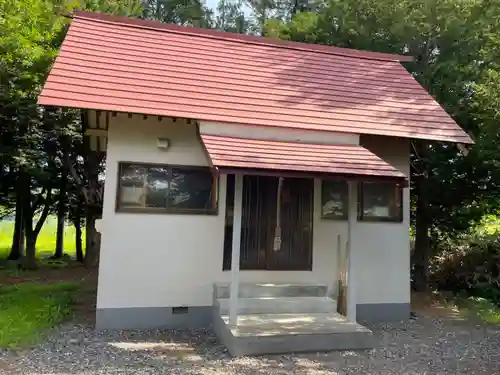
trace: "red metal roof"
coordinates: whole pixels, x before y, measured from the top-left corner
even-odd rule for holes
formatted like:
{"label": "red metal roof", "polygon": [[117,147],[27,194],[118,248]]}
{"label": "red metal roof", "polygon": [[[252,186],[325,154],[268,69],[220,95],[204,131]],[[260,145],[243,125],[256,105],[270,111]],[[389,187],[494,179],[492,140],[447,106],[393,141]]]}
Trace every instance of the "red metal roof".
{"label": "red metal roof", "polygon": [[202,134],[201,137],[213,165],[222,169],[244,169],[300,172],[310,174],[321,174],[325,173],[348,176],[364,176],[387,177],[398,179],[404,179],[406,175],[368,150],[358,145],[334,145],[299,143],[239,138]]}
{"label": "red metal roof", "polygon": [[354,133],[407,137],[470,143],[470,138],[398,62],[407,61],[408,57],[285,41],[170,25],[91,13],[77,13],[74,18],[39,99],[40,104],[45,105],[128,112],[155,115],[191,118],[208,121]]}

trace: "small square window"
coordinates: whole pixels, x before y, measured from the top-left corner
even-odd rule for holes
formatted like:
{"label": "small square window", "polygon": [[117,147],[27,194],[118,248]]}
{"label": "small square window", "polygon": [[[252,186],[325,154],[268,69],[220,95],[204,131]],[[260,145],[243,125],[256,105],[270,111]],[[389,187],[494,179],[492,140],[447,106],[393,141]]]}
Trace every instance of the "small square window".
{"label": "small square window", "polygon": [[389,221],[400,222],[403,220],[402,197],[402,187],[396,183],[390,182],[362,182],[359,186],[359,198],[358,219],[362,221]]}
{"label": "small square window", "polygon": [[346,220],[348,217],[348,186],[346,180],[322,180],[322,208],[321,217],[325,219],[331,219]]}

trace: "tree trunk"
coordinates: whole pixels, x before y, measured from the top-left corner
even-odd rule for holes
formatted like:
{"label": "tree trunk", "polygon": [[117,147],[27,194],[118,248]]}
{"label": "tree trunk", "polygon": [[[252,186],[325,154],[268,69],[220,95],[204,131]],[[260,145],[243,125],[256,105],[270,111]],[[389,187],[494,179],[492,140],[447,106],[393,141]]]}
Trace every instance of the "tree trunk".
{"label": "tree trunk", "polygon": [[63,254],[64,242],[64,212],[62,212],[62,214],[60,209],[58,209],[57,223],[56,238],[56,242],[55,251],[53,257],[55,259],[57,259],[62,258]]}
{"label": "tree trunk", "polygon": [[82,242],[82,233],[81,220],[79,217],[79,220],[74,222],[75,230],[75,240],[76,256],[76,260],[79,262],[83,263],[84,259],[83,249]]}
{"label": "tree trunk", "polygon": [[11,250],[7,260],[18,260],[23,256],[24,252],[24,236],[23,209],[23,199],[22,194],[20,189],[18,189],[19,192],[16,198],[16,205],[15,222]]}
{"label": "tree trunk", "polygon": [[66,210],[67,178],[66,171],[62,167],[62,172],[59,189],[59,197],[57,219],[57,224],[56,243],[55,252],[53,257],[57,259],[63,257],[64,245],[64,233]]}
{"label": "tree trunk", "polygon": [[76,259],[77,261],[82,263],[84,262],[84,258],[82,242],[82,202],[79,198],[77,205],[76,210],[74,214],[73,222],[75,229],[75,239]]}
{"label": "tree trunk", "polygon": [[86,222],[86,247],[85,258],[84,263],[86,268],[92,268],[97,266],[100,247],[100,236],[95,227],[96,218],[93,212],[87,213]]}
{"label": "tree trunk", "polygon": [[38,233],[33,228],[33,211],[31,206],[31,202],[32,196],[31,194],[29,176],[26,180],[26,184],[23,188],[25,194],[25,198],[23,206],[23,212],[25,233],[26,243],[26,252],[21,260],[21,264],[22,268],[27,269],[37,269],[38,267],[36,260],[36,242]]}
{"label": "tree trunk", "polygon": [[431,218],[429,206],[428,175],[426,169],[427,144],[422,144],[418,149],[418,155],[422,161],[421,166],[422,169],[420,175],[415,182],[416,206],[415,244],[415,248],[413,256],[414,276],[414,289],[418,292],[424,292],[428,290],[429,286],[429,266],[430,244],[429,232],[431,224]]}
{"label": "tree trunk", "polygon": [[24,179],[21,189],[23,192],[23,213],[26,243],[26,254],[21,260],[22,267],[26,269],[34,269],[38,268],[36,260],[36,244],[37,238],[49,214],[51,202],[51,193],[52,187],[47,187],[42,190],[37,198],[38,199],[43,199],[43,209],[35,226],[33,227],[34,216],[38,206],[35,201],[32,204],[33,196],[31,190],[31,183],[30,178],[27,174],[22,174]]}
{"label": "tree trunk", "polygon": [[86,245],[84,265],[88,268],[92,268],[98,266],[100,247],[100,233],[98,233],[95,227],[95,221],[100,215],[100,203],[98,198],[100,195],[99,175],[98,174],[99,166],[103,159],[103,153],[93,152],[87,148],[87,153],[85,163],[86,174],[88,181],[87,199],[85,208],[86,226]]}
{"label": "tree trunk", "polygon": [[21,266],[25,269],[34,269],[38,268],[36,260],[36,240],[38,234],[36,230],[33,230],[33,219],[34,213],[31,204],[32,199],[31,188],[31,183],[29,175],[22,171],[20,171],[19,180],[20,178],[20,191],[22,192],[23,202],[22,216],[24,220],[23,224],[25,233],[26,243],[26,251],[24,255],[21,259]]}
{"label": "tree trunk", "polygon": [[33,231],[27,231],[31,233],[26,235],[26,254],[22,261],[22,269],[33,270],[39,268],[36,259],[36,245],[38,234]]}

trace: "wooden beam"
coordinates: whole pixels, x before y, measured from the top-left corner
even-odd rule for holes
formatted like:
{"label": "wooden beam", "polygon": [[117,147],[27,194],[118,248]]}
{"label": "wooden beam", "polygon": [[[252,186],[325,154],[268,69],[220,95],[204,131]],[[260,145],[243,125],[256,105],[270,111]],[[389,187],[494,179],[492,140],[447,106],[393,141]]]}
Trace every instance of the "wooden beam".
{"label": "wooden beam", "polygon": [[100,136],[100,151],[102,152],[106,152],[107,146],[107,136]]}
{"label": "wooden beam", "polygon": [[89,137],[90,141],[90,147],[91,151],[98,151],[97,136],[91,136]]}
{"label": "wooden beam", "polygon": [[107,136],[108,132],[104,129],[100,129],[90,128],[85,131],[84,135],[89,136]]}
{"label": "wooden beam", "polygon": [[110,117],[110,113],[108,112],[106,112],[105,117],[105,129],[107,130],[109,129]]}
{"label": "wooden beam", "polygon": [[96,113],[95,122],[96,120],[95,126],[96,124],[95,128],[99,129],[103,128],[101,126],[101,113],[103,113],[99,110],[98,110],[94,113]]}

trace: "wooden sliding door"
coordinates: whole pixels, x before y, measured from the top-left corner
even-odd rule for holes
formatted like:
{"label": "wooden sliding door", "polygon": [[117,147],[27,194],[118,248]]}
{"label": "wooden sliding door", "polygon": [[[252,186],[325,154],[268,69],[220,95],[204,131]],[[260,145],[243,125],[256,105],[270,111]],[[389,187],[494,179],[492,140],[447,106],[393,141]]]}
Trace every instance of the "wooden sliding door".
{"label": "wooden sliding door", "polygon": [[[313,180],[302,178],[284,178],[280,188],[278,188],[279,181],[278,177],[262,176],[244,176],[243,187],[241,251],[240,260],[240,268],[250,270],[312,270],[313,192]],[[234,176],[229,175],[226,215],[226,228],[224,250],[224,269],[230,269],[232,241],[232,215],[234,204]],[[276,252],[273,248],[276,228],[279,223],[281,230],[281,247]],[[280,197],[278,205],[278,192]],[[278,214],[280,219],[278,224]]]}

